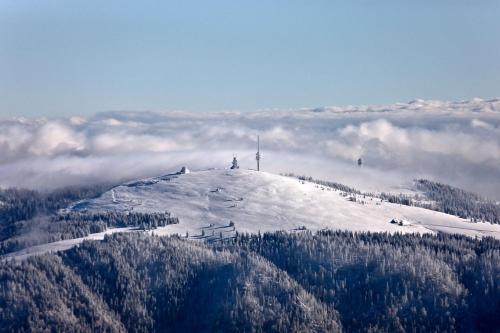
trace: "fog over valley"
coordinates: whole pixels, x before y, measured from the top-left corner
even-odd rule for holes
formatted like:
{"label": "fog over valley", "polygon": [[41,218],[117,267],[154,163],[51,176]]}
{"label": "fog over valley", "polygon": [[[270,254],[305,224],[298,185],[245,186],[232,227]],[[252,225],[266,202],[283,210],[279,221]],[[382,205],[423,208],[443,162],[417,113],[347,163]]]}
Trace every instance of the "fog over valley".
{"label": "fog over valley", "polygon": [[[500,100],[474,100],[459,102],[427,101],[420,100],[389,105],[306,108],[297,110],[265,110],[254,112],[195,113],[176,111],[114,111],[98,113],[93,116],[49,119],[13,118],[0,121],[0,187],[54,188],[67,185],[106,181],[113,182],[167,173],[186,165],[195,170],[227,167],[233,154],[237,155],[242,168],[255,168],[256,135],[261,137],[262,158],[261,165],[264,170],[276,173],[292,172],[345,183],[366,190],[396,190],[416,178],[426,178],[468,189],[500,200]],[[362,168],[356,167],[357,158],[364,160]]]}

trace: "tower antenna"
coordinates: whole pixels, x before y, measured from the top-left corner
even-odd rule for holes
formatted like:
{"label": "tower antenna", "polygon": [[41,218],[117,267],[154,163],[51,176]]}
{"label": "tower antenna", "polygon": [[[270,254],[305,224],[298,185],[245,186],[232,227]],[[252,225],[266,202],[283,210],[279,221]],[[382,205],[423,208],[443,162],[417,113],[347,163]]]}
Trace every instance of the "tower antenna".
{"label": "tower antenna", "polygon": [[257,167],[257,171],[260,171],[260,139],[258,135],[257,150],[256,157]]}

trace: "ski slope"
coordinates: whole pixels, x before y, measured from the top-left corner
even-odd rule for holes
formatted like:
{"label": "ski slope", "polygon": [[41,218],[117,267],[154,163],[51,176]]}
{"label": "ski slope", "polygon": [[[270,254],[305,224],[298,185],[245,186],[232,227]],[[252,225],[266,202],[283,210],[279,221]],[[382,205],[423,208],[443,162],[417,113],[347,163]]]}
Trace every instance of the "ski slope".
{"label": "ski slope", "polygon": [[[191,238],[226,238],[236,231],[254,233],[280,230],[295,231],[302,227],[313,231],[325,228],[356,231],[419,233],[449,232],[481,237],[490,236],[500,238],[500,226],[487,223],[472,223],[458,217],[421,208],[388,203],[376,198],[357,196],[356,200],[342,192],[293,178],[263,172],[241,170],[210,170],[156,177],[127,183],[112,189],[98,198],[79,202],[70,208],[75,210],[157,212],[168,211],[180,218],[180,223],[160,228],[154,231],[155,234],[177,234]],[[393,218],[406,220],[410,224],[402,226],[389,223]],[[232,220],[234,228],[228,225]]]}

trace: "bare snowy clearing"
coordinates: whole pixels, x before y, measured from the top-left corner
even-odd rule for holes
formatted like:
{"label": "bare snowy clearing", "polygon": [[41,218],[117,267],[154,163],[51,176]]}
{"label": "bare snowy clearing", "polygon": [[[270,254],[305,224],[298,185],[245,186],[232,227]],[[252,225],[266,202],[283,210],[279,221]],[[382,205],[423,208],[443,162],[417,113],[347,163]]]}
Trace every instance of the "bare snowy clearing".
{"label": "bare snowy clearing", "polygon": [[[161,212],[168,211],[180,218],[180,223],[158,228],[150,232],[156,235],[168,235],[177,234],[195,240],[215,241],[232,237],[236,231],[254,233],[282,230],[292,232],[307,230],[335,229],[355,231],[417,233],[431,233],[440,232],[464,234],[473,237],[490,236],[500,238],[500,225],[485,223],[473,223],[455,216],[421,208],[383,202],[379,199],[360,195],[355,197],[341,191],[293,178],[249,170],[208,170],[184,174],[168,175],[130,182],[114,188],[95,199],[80,201],[68,209],[74,210],[136,212]],[[81,238],[40,245],[6,255],[4,258],[23,259],[31,255],[54,251],[65,250],[72,247],[86,239],[102,239],[104,235],[116,232],[128,232],[136,230],[132,228],[114,228],[102,233],[94,234]],[[408,221],[409,225],[390,224],[391,219],[398,219]]]}
{"label": "bare snowy clearing", "polygon": [[68,239],[50,243],[38,245],[27,248],[14,252],[2,256],[2,260],[9,260],[13,259],[18,260],[23,260],[31,256],[36,255],[45,254],[43,253],[62,251],[69,249],[81,243],[85,240],[102,240],[104,236],[118,232],[128,232],[133,231],[138,229],[128,227],[126,228],[112,228],[100,233],[91,234],[85,237],[78,238],[72,239]]}
{"label": "bare snowy clearing", "polygon": [[[232,220],[236,231],[253,233],[280,230],[291,231],[304,226],[309,230],[317,230],[326,228],[357,231],[417,233],[451,230],[471,236],[489,236],[500,237],[500,226],[487,223],[472,223],[457,217],[421,208],[388,203],[375,198],[359,196],[355,199],[345,193],[315,184],[273,174],[248,170],[210,170],[181,175],[171,175],[132,182],[117,187],[98,198],[81,202],[72,208],[81,210],[155,212],[168,211],[179,217],[180,224],[166,226],[155,231],[156,234],[188,234],[192,237],[210,236],[206,233],[225,231]],[[388,222],[394,218],[403,219],[410,222],[409,226],[392,225]]]}

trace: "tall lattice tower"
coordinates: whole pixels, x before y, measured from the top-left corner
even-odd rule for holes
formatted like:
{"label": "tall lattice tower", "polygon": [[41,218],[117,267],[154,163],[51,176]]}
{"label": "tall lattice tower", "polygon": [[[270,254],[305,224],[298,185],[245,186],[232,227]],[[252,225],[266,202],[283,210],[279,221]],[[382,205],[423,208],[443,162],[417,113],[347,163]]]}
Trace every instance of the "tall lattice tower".
{"label": "tall lattice tower", "polygon": [[260,157],[261,159],[260,152],[260,139],[258,135],[257,146],[256,160],[257,164],[257,171],[260,171]]}

